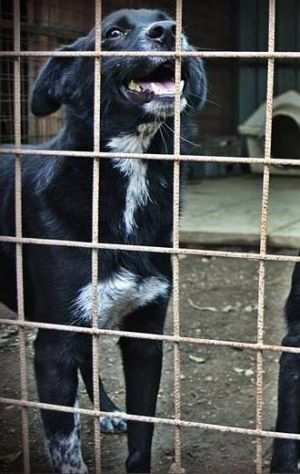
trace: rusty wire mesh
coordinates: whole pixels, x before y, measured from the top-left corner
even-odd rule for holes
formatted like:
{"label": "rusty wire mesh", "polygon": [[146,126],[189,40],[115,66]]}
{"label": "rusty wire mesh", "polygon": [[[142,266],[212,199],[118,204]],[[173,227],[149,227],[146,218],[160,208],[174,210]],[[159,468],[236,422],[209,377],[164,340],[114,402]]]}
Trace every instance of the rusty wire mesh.
{"label": "rusty wire mesh", "polygon": [[[55,50],[63,44],[67,44],[84,35],[94,21],[94,1],[86,2],[80,6],[69,0],[62,3],[57,0],[50,0],[45,3],[37,0],[29,0],[20,3],[20,22],[21,34],[20,43],[22,51],[39,50]],[[56,132],[63,125],[63,117],[60,111],[43,120],[34,120],[30,113],[30,87],[43,63],[43,57],[29,57],[21,59],[21,115],[22,119],[21,134],[23,144],[41,142],[54,136]],[[9,57],[1,59],[0,70],[0,143],[10,143],[14,141],[14,112],[13,108],[14,86],[14,58]],[[0,50],[7,51],[13,51],[14,32],[13,23],[14,17],[13,2],[2,0],[0,4]]]}
{"label": "rusty wire mesh", "polygon": [[[16,236],[0,236],[0,242],[15,243],[16,249],[18,320],[2,319],[0,324],[17,326],[20,337],[19,350],[20,354],[21,400],[1,397],[0,403],[18,406],[22,408],[22,439],[24,455],[24,474],[31,473],[30,464],[28,408],[44,408],[60,412],[79,413],[94,417],[95,425],[95,459],[96,473],[101,474],[101,446],[100,429],[96,419],[105,412],[100,411],[99,392],[99,344],[101,335],[120,336],[169,342],[174,344],[174,399],[175,405],[174,418],[149,417],[121,413],[123,419],[150,422],[173,426],[175,431],[175,450],[176,472],[181,474],[181,427],[190,427],[227,433],[234,433],[256,437],[256,473],[261,474],[263,469],[262,438],[279,438],[300,440],[300,434],[277,433],[263,429],[263,357],[265,351],[300,353],[300,349],[295,347],[283,347],[264,343],[265,264],[269,261],[279,261],[300,262],[300,257],[284,255],[275,255],[267,252],[268,219],[270,176],[270,165],[275,164],[300,166],[300,161],[295,159],[272,159],[271,152],[274,69],[276,59],[300,59],[300,52],[275,52],[275,12],[276,0],[269,0],[269,20],[268,51],[262,52],[203,51],[191,52],[181,51],[182,14],[183,0],[176,0],[176,50],[172,52],[151,52],[151,56],[176,57],[175,78],[176,87],[175,116],[174,153],[166,155],[117,153],[100,152],[100,109],[94,106],[94,152],[39,150],[22,149],[21,138],[21,80],[20,61],[22,57],[44,57],[51,56],[70,57],[82,56],[95,58],[95,103],[100,103],[101,57],[108,56],[147,56],[149,52],[101,52],[101,0],[95,0],[95,28],[96,44],[95,51],[88,52],[36,51],[20,51],[20,0],[14,0],[14,51],[0,51],[0,57],[11,57],[14,61],[14,101],[15,160]],[[253,58],[267,61],[267,92],[264,158],[205,156],[189,156],[180,154],[180,94],[181,60],[188,55],[206,58]],[[260,252],[235,252],[215,250],[188,249],[180,247],[179,232],[180,161],[227,163],[259,163],[264,165],[261,209]],[[255,343],[187,337],[181,336],[179,306],[179,255],[210,256],[254,260],[259,264],[257,335]],[[100,159],[123,158],[159,160],[170,160],[174,162],[173,242],[172,248],[137,245],[113,244],[106,242],[99,242],[99,227],[98,223]],[[112,250],[116,249],[129,251],[167,253],[171,255],[173,260],[173,335],[161,335],[102,329],[97,328],[98,302],[97,286],[99,271],[99,263],[98,254],[101,249]],[[49,159],[53,156],[83,157],[93,160],[93,214],[92,242],[84,242],[22,237],[22,210],[21,175],[22,155],[37,154]],[[186,421],[181,418],[180,355],[180,345],[185,343],[219,347],[243,348],[256,352],[257,377],[256,382],[256,427],[251,429],[207,423]],[[23,263],[22,248],[28,244],[64,246],[68,247],[92,249],[92,273],[91,277],[93,290],[92,321],[91,328],[26,321],[24,311],[23,278]],[[93,336],[93,374],[94,410],[29,401],[27,388],[25,328],[40,328],[88,334]],[[0,154],[11,153],[13,149],[2,147]],[[111,412],[111,416],[120,416]]]}

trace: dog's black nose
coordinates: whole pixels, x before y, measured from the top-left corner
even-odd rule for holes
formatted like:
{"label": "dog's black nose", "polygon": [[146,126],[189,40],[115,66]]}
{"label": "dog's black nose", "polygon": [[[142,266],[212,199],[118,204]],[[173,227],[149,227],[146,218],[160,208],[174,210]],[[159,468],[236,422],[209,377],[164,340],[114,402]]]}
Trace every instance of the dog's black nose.
{"label": "dog's black nose", "polygon": [[152,41],[160,43],[165,45],[169,47],[174,47],[175,43],[176,31],[176,25],[175,21],[165,20],[167,21],[161,21],[153,23],[147,30],[146,34]]}

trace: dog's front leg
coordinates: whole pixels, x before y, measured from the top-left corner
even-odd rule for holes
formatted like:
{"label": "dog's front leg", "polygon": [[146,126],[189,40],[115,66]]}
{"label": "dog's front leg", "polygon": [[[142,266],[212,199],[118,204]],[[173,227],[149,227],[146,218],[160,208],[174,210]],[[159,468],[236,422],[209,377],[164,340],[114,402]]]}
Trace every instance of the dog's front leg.
{"label": "dog's front leg", "polygon": [[[81,374],[91,401],[93,402],[93,384],[92,343],[92,337],[88,335],[79,335],[76,340],[76,347],[75,351]],[[109,416],[103,416],[100,420],[100,428],[102,433],[119,434],[127,432],[127,422],[119,418],[113,418]],[[110,398],[107,393],[101,379],[99,379],[100,395],[100,405],[101,411],[112,412],[119,412],[119,409]]]}
{"label": "dog's front leg", "polygon": [[[70,406],[76,406],[77,400],[78,378],[77,367],[72,356],[71,346],[72,344],[70,336],[63,335],[55,331],[40,331],[35,343],[35,368],[38,391],[40,401],[45,403]],[[66,413],[50,410],[41,410],[46,438],[46,446],[54,472],[58,474],[88,474],[88,470],[82,458],[81,450],[80,431],[80,419],[79,414]]]}
{"label": "dog's front leg", "polygon": [[[126,386],[126,398],[127,412],[131,414],[149,416],[155,416],[157,396],[160,382],[162,363],[162,343],[159,341],[152,341],[139,339],[121,338],[120,344],[122,352],[124,367]],[[129,455],[127,461],[127,473],[150,473],[151,469],[151,451],[153,431],[153,424],[134,421],[128,421],[128,443]],[[160,307],[156,305],[149,306],[136,312],[128,317],[126,322],[124,328],[131,331],[161,333],[165,317],[166,307]]]}

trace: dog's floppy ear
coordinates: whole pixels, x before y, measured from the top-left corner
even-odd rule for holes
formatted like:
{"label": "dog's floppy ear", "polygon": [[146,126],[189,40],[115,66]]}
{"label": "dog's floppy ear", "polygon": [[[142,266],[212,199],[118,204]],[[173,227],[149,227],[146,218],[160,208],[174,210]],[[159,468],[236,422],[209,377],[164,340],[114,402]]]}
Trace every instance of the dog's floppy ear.
{"label": "dog's floppy ear", "polygon": [[206,101],[207,95],[207,81],[206,74],[204,66],[202,59],[198,58],[190,58],[189,77],[189,81],[188,100],[189,104],[196,110],[202,107]]}
{"label": "dog's floppy ear", "polygon": [[[68,57],[52,57],[41,70],[35,82],[32,93],[31,100],[31,107],[32,113],[40,117],[48,115],[58,110],[62,104],[68,103],[74,91],[72,87],[76,87],[76,81],[73,85],[74,78],[72,78],[71,69],[75,61],[80,58]],[[86,49],[86,37],[85,37],[78,40],[69,46],[64,47],[59,51],[77,51]]]}

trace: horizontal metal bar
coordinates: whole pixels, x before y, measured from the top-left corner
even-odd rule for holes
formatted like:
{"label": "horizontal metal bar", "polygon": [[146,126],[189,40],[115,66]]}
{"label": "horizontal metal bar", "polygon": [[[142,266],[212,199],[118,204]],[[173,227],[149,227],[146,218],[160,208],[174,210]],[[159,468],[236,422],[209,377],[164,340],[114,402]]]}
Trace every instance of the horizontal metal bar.
{"label": "horizontal metal bar", "polygon": [[230,348],[240,350],[260,351],[280,353],[284,352],[289,353],[300,354],[300,348],[298,347],[283,346],[236,341],[231,341],[180,336],[165,335],[137,332],[132,332],[120,330],[101,329],[90,327],[86,327],[38,322],[26,321],[22,321],[11,319],[0,319],[0,325],[16,326],[22,328],[51,330],[98,336],[126,337],[136,339],[161,341],[178,344],[178,343],[226,348]]}
{"label": "horizontal metal bar", "polygon": [[101,243],[48,239],[30,238],[25,237],[19,238],[12,236],[8,236],[0,235],[0,242],[15,244],[16,243],[39,245],[67,247],[92,249],[95,248],[105,250],[114,250],[140,252],[159,253],[164,253],[174,255],[188,255],[224,258],[243,259],[258,261],[291,262],[295,263],[300,262],[300,256],[269,254],[262,255],[254,252],[239,252],[202,249],[176,248],[136,245],[123,244]]}
{"label": "horizontal metal bar", "polygon": [[19,400],[1,397],[0,400],[0,404],[11,405],[22,407],[44,409],[67,413],[75,413],[87,416],[97,417],[104,416],[108,416],[120,418],[127,420],[173,426],[180,426],[184,428],[198,428],[204,430],[210,430],[224,433],[228,433],[265,438],[274,438],[300,440],[300,435],[292,433],[276,432],[265,430],[260,430],[214,424],[207,423],[186,421],[181,419],[152,417],[128,414],[124,412],[107,412],[78,408],[62,405],[56,405],[38,402]]}
{"label": "horizontal metal bar", "polygon": [[38,51],[0,51],[0,57],[73,57],[150,57],[172,57],[176,58],[181,57],[192,57],[224,59],[300,59],[300,52],[269,52],[265,51],[261,52],[255,51],[183,51],[179,52],[171,51],[103,51],[99,52],[93,51]]}
{"label": "horizontal metal bar", "polygon": [[90,151],[50,150],[31,148],[26,148],[6,147],[0,145],[0,160],[2,155],[10,155],[14,154],[19,155],[32,155],[52,157],[70,157],[93,158],[97,157],[107,159],[135,159],[158,160],[164,160],[169,161],[178,160],[183,161],[204,163],[202,162],[226,163],[255,164],[279,166],[300,166],[300,159],[293,158],[285,159],[270,158],[268,159],[263,158],[243,157],[214,156],[206,155],[185,155],[163,154],[135,153],[96,152]]}

